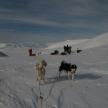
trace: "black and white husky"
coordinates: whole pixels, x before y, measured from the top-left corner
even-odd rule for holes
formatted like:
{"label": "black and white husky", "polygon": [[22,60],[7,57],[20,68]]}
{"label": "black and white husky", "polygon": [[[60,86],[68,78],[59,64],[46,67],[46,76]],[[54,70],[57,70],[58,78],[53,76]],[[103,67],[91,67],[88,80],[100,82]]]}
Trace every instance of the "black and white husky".
{"label": "black and white husky", "polygon": [[59,67],[59,79],[62,71],[63,71],[67,73],[67,75],[68,79],[72,79],[73,81],[77,68],[76,64],[66,63],[68,62],[62,61]]}

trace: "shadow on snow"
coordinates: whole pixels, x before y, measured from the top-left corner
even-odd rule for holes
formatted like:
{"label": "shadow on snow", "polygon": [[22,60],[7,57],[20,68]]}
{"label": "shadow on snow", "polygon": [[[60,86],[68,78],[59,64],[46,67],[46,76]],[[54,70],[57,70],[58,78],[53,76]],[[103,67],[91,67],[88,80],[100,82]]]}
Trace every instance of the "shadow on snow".
{"label": "shadow on snow", "polygon": [[[75,75],[75,80],[82,80],[86,79],[91,80],[96,80],[102,77],[102,76],[92,73],[85,73],[81,74]],[[68,80],[67,76],[63,75],[65,76],[61,76],[59,80],[58,77],[55,77],[47,78],[47,82],[44,84],[48,84],[55,83]],[[70,81],[70,80],[69,79],[69,81]]]}

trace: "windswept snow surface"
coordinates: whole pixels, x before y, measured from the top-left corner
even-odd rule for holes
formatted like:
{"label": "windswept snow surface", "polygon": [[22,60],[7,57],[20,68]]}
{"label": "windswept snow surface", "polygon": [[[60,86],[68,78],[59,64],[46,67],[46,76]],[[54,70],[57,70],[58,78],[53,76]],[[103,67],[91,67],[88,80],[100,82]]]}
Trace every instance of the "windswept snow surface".
{"label": "windswept snow surface", "polygon": [[88,41],[90,39],[80,39],[78,40],[67,40],[63,42],[59,42],[50,44],[46,49],[51,49],[58,48],[62,48],[63,46],[68,44],[69,45],[73,45],[80,44],[80,43]]}
{"label": "windswept snow surface", "polygon": [[104,33],[106,34],[103,34],[94,38],[91,39],[85,42],[78,44],[75,46],[73,47],[83,48],[81,49],[86,49],[91,48],[98,47],[106,45],[108,45],[108,33]]}
{"label": "windswept snow surface", "polygon": [[67,45],[71,45],[73,49],[79,48],[84,49],[92,48],[101,46],[106,45],[108,45],[108,33],[104,33],[106,34],[103,34],[94,38],[90,39],[85,39],[73,40],[69,40],[62,42],[55,43],[51,45],[51,44],[46,48],[48,49],[52,49],[63,48],[63,46],[69,44]]}
{"label": "windswept snow surface", "polygon": [[[28,54],[28,49],[23,47],[24,48],[18,47],[9,47],[9,46],[3,49],[3,52],[7,54],[9,56],[5,58],[0,58],[0,108],[40,108],[39,100],[40,92],[41,90],[41,96],[42,94],[43,98],[42,108],[108,108],[108,46],[107,44],[99,47],[95,47],[92,49],[83,50],[82,52],[78,54],[74,54],[63,56],[58,55],[54,56],[48,55],[50,54],[45,53],[37,57],[29,57]],[[70,80],[67,80],[67,77],[65,77],[65,73],[62,73],[60,80],[57,80],[58,74],[58,66],[61,64],[59,63],[63,60],[76,64],[78,67],[77,73],[74,81]],[[35,63],[39,61],[40,59],[44,59],[46,60],[48,64],[46,68],[46,74],[45,76],[46,82],[45,84],[41,84],[39,89],[39,84],[36,80],[35,67]],[[34,53],[38,51],[34,50]]]}
{"label": "windswept snow surface", "polygon": [[6,47],[6,44],[4,43],[0,43],[0,48],[2,48]]}

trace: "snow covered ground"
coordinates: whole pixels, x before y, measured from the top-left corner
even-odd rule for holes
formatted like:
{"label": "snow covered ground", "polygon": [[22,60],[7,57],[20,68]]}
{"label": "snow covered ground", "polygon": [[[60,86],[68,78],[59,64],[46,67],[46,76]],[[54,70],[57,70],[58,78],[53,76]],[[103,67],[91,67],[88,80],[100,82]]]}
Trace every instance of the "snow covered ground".
{"label": "snow covered ground", "polygon": [[[47,53],[45,53],[46,49],[42,50],[45,52],[40,55],[41,56],[35,57],[29,57],[28,54],[28,48],[24,47],[16,47],[8,46],[2,49],[3,52],[9,56],[7,57],[0,57],[0,108],[40,108],[39,101],[38,97],[40,96],[40,90],[43,97],[43,104],[42,108],[108,108],[108,40],[108,34],[105,34],[90,40],[88,40],[88,45],[86,41],[79,43],[81,47],[83,50],[81,53],[62,56],[60,55],[49,55],[50,51],[52,51],[52,49],[47,49]],[[61,79],[59,80],[56,79],[58,75],[58,67],[63,59],[64,60],[76,64],[78,67],[77,73],[76,77],[74,81],[70,80],[67,80],[64,73],[62,75]],[[38,82],[34,79],[36,79],[35,68],[35,63],[41,59],[45,59],[47,61],[48,65],[46,68],[46,73],[45,77],[46,79],[46,83],[39,86]],[[77,43],[75,48],[79,46]],[[35,48],[34,52],[37,51]],[[92,44],[95,43],[97,44]],[[84,50],[83,48],[84,45]]]}
{"label": "snow covered ground", "polygon": [[6,47],[6,44],[4,43],[0,43],[0,48],[2,48]]}
{"label": "snow covered ground", "polygon": [[103,34],[99,36],[89,39],[85,39],[73,40],[69,40],[62,42],[55,43],[53,44],[49,44],[51,45],[46,48],[47,49],[52,49],[61,48],[64,46],[62,45],[67,45],[67,44],[72,46],[73,49],[79,48],[83,49],[87,49],[97,47],[104,45],[107,45],[108,43],[108,33],[104,33],[106,34]]}

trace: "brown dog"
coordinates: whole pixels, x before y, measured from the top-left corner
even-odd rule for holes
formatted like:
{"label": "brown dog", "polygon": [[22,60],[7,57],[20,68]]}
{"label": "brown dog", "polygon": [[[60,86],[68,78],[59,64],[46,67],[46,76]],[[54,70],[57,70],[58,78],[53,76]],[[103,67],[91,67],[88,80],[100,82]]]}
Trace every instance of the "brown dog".
{"label": "brown dog", "polygon": [[38,63],[36,63],[36,80],[41,81],[41,80],[45,81],[45,77],[44,79],[45,75],[45,67],[47,66],[47,62],[44,60],[43,60]]}

